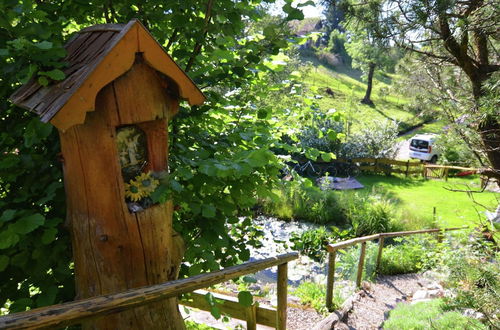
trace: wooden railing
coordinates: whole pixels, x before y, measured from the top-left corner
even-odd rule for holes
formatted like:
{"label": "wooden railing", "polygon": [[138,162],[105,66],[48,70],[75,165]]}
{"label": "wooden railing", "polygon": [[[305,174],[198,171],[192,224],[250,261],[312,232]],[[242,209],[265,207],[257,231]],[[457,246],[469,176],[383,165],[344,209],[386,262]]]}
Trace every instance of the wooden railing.
{"label": "wooden railing", "polygon": [[357,244],[361,244],[361,248],[357,271],[356,282],[356,287],[360,287],[363,271],[366,252],[366,242],[378,239],[379,247],[376,262],[376,269],[379,270],[384,244],[384,238],[398,237],[430,233],[436,233],[438,236],[438,240],[441,240],[443,232],[457,230],[466,229],[469,227],[459,227],[457,228],[433,229],[397,232],[381,233],[352,239],[337,243],[327,245],[327,250],[329,254],[328,263],[327,288],[326,297],[326,307],[330,310],[333,304],[333,297],[336,255],[338,251]]}
{"label": "wooden railing", "polygon": [[248,274],[254,273],[278,265],[276,325],[276,329],[286,329],[287,295],[287,263],[298,258],[298,253],[288,253],[279,256],[256,261],[249,262],[226,268],[222,270],[164,283],[130,290],[123,292],[95,297],[51,306],[34,309],[29,311],[11,314],[0,317],[0,329],[17,329],[52,328],[63,327],[78,323],[85,320],[122,311],[165,299],[175,297],[181,294],[190,292]]}

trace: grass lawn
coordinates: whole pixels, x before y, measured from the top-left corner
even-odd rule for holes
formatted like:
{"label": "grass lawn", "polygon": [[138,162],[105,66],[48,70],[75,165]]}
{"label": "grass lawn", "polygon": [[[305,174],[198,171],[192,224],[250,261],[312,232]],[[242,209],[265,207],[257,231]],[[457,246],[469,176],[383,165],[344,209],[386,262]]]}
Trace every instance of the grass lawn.
{"label": "grass lawn", "polygon": [[[315,100],[323,111],[334,108],[342,112],[346,115],[346,119],[351,122],[353,131],[356,127],[368,123],[377,122],[388,119],[406,123],[410,125],[418,123],[421,119],[415,117],[412,113],[405,111],[406,99],[398,94],[390,85],[391,79],[395,76],[378,77],[374,78],[374,85],[372,95],[372,99],[375,104],[375,107],[360,104],[360,100],[363,98],[366,88],[366,83],[361,81],[359,71],[340,66],[334,70],[324,66],[315,59],[311,58],[305,59],[313,62],[308,73],[304,78],[304,84],[310,89],[315,90],[316,94],[323,97]],[[333,97],[326,93],[326,88],[331,88],[334,93]],[[385,94],[380,91],[386,90]]]}
{"label": "grass lawn", "polygon": [[365,187],[361,192],[369,193],[373,191],[385,192],[389,198],[393,199],[398,207],[402,219],[408,221],[409,228],[414,224],[416,229],[420,229],[422,222],[431,223],[433,218],[433,208],[436,207],[436,221],[440,227],[449,227],[465,225],[476,223],[481,219],[485,219],[482,204],[491,210],[495,209],[500,200],[500,194],[491,192],[475,193],[469,194],[465,192],[454,192],[444,189],[446,188],[466,190],[468,185],[470,190],[478,190],[479,178],[475,177],[450,178],[448,182],[436,180],[426,180],[419,178],[409,179],[393,176],[368,175],[357,178]]}

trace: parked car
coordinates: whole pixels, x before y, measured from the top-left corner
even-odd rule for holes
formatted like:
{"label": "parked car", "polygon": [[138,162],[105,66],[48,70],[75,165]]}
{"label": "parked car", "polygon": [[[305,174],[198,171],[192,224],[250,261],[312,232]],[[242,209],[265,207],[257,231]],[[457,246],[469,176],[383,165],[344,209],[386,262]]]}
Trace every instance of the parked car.
{"label": "parked car", "polygon": [[423,161],[427,161],[432,163],[436,163],[438,159],[439,155],[435,147],[436,134],[418,134],[413,137],[410,142],[409,147],[410,150],[409,153],[410,158],[419,159]]}

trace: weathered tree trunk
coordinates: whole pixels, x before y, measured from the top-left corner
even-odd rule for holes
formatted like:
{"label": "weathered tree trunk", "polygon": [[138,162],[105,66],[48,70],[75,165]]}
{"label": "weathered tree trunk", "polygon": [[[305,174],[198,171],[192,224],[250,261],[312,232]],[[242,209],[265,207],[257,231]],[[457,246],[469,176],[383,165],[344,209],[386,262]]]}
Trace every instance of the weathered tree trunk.
{"label": "weathered tree trunk", "polygon": [[367,87],[366,92],[364,97],[361,101],[361,103],[372,106],[374,105],[373,101],[371,99],[371,95],[373,82],[373,78],[376,65],[375,63],[370,63],[369,65],[369,69],[367,83]]}
{"label": "weathered tree trunk", "polygon": [[[61,145],[65,164],[64,169],[65,187],[68,198],[68,220],[71,226],[77,291],[77,298],[84,298],[123,291],[132,288],[156,284],[176,279],[183,254],[182,239],[176,235],[172,227],[172,203],[159,204],[137,213],[130,213],[125,202],[125,183],[122,178],[116,138],[116,127],[136,123],[146,133],[148,158],[147,169],[154,171],[167,171],[167,122],[177,109],[177,102],[165,93],[166,82],[156,71],[141,63],[136,63],[129,72],[102,89],[97,96],[95,111],[88,113],[84,124],[74,126],[61,134]],[[178,309],[177,300],[174,298],[97,319],[83,324],[85,329],[184,329],[184,323]],[[158,118],[149,122],[144,118]]]}

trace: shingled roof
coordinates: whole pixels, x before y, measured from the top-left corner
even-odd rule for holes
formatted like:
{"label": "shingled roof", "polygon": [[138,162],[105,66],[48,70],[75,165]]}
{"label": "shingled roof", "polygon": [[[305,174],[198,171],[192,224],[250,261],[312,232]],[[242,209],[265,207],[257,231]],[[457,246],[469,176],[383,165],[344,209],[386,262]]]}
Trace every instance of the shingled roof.
{"label": "shingled roof", "polygon": [[181,98],[186,100],[192,105],[198,105],[204,103],[205,97],[195,84],[171,58],[138,20],[133,20],[126,24],[109,24],[97,25],[86,28],[76,34],[65,46],[67,54],[63,61],[68,63],[67,67],[63,70],[66,76],[64,80],[45,86],[40,85],[34,78],[20,88],[9,99],[15,104],[38,114],[43,122],[51,122],[60,129],[64,130],[75,124],[83,123],[85,119],[85,113],[95,109],[95,96],[103,87],[128,71],[135,61],[136,53],[141,53],[146,63],[169,78],[175,83]]}

